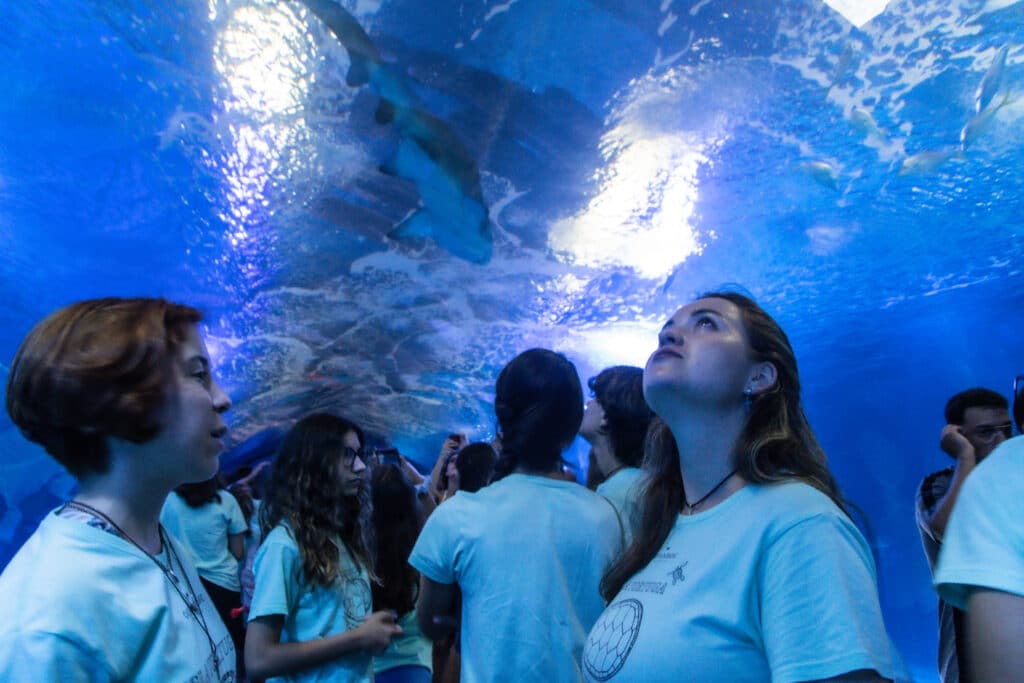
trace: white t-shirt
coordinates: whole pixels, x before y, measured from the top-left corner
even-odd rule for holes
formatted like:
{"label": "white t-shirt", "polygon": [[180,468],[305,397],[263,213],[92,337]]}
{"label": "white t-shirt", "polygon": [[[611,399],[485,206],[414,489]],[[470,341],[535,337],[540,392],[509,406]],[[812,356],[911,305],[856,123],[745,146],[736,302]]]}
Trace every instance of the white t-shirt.
{"label": "white t-shirt", "polygon": [[972,471],[963,484],[946,530],[934,581],[940,597],[961,609],[965,609],[969,592],[974,587],[993,590],[1024,596],[1024,437],[1017,437],[1007,441],[996,449]]}
{"label": "white t-shirt", "polygon": [[220,502],[215,500],[196,508],[191,507],[176,493],[172,492],[166,499],[161,514],[161,523],[184,547],[201,577],[230,591],[240,591],[239,562],[230,552],[228,545],[228,535],[244,534],[248,528],[236,499],[227,491],[219,490]]}
{"label": "white t-shirt", "polygon": [[[364,617],[371,613],[372,603],[368,572],[362,565],[356,565],[343,545],[339,548],[339,575],[331,587],[311,586],[305,581],[299,548],[286,525],[278,525],[269,533],[257,552],[255,563],[255,588],[249,613],[249,620],[272,615],[285,616],[280,642],[305,642],[355,629],[361,625]],[[370,683],[373,679],[371,656],[368,651],[352,651],[335,660],[306,671],[268,680],[291,683]]]}
{"label": "white t-shirt", "polygon": [[597,487],[596,492],[609,500],[619,513],[627,546],[631,543],[634,531],[639,523],[639,511],[638,507],[643,471],[634,467],[624,467],[617,472]]}
{"label": "white t-shirt", "polygon": [[[50,513],[0,575],[0,601],[5,617],[0,620],[0,681],[58,681],[62,683],[118,681],[168,681],[217,682],[209,640],[168,578],[147,555],[126,540],[84,522]],[[171,563],[186,596],[190,582],[220,660],[220,673],[234,681],[235,653],[231,638],[180,545],[175,545],[176,556],[184,561],[184,567]],[[159,558],[166,565],[174,556],[166,546]]]}
{"label": "white t-shirt", "polygon": [[610,502],[577,484],[538,476],[513,474],[474,493],[460,492],[437,508],[428,519],[408,561],[425,576],[441,584],[458,584],[462,592],[461,637],[461,683],[502,681],[560,683],[582,680],[580,657],[585,636],[605,606],[597,588],[604,569],[621,548],[618,522]]}
{"label": "white t-shirt", "polygon": [[874,563],[867,544],[857,529],[826,495],[807,485],[795,482],[770,485],[747,485],[715,507],[691,516],[680,516],[657,556],[623,586],[590,633],[582,659],[588,682],[642,683],[803,681],[829,677],[869,668],[893,679],[897,660],[887,637],[877,594]]}

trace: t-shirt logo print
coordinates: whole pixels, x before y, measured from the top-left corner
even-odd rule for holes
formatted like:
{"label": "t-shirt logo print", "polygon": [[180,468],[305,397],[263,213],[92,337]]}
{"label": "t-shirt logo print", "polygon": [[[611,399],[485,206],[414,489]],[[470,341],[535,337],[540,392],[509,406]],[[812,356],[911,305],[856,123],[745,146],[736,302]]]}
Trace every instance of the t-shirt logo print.
{"label": "t-shirt logo print", "polygon": [[636,641],[642,620],[643,610],[642,603],[635,599],[627,599],[609,606],[601,616],[591,631],[585,651],[583,664],[591,678],[597,681],[607,681],[621,670]]}
{"label": "t-shirt logo print", "polygon": [[365,615],[369,614],[372,600],[370,587],[363,577],[355,573],[351,573],[342,575],[343,589],[343,605],[345,617],[346,629],[350,630],[356,628],[362,624]]}

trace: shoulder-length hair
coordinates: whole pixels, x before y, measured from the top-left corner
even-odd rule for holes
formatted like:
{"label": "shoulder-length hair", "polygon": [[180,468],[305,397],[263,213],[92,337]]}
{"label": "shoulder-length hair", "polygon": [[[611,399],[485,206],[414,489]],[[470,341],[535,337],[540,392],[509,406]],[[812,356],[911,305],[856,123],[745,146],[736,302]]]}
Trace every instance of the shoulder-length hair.
{"label": "shoulder-length hair", "polygon": [[[752,483],[768,483],[792,480],[801,481],[823,492],[843,511],[848,512],[837,485],[827,466],[825,456],[804,413],[800,399],[800,384],[795,355],[786,334],[764,310],[748,297],[731,291],[704,294],[701,298],[718,298],[733,302],[739,309],[753,359],[758,362],[768,361],[776,366],[777,382],[771,389],[753,397],[746,422],[735,446],[733,464],[744,479]],[[652,560],[669,535],[682,509],[684,494],[677,444],[666,423],[659,417],[654,417],[647,435],[643,467],[648,476],[641,496],[639,529],[630,547],[608,568],[601,582],[602,595],[608,600],[614,597],[628,579]]]}
{"label": "shoulder-length hair", "polygon": [[364,485],[357,496],[345,496],[339,475],[346,435],[353,431],[363,444],[363,431],[349,419],[319,412],[299,420],[285,436],[273,463],[267,494],[260,508],[259,519],[264,538],[277,524],[286,523],[299,548],[305,579],[310,585],[330,586],[338,576],[340,543],[344,546],[357,564],[362,564],[372,573],[374,543],[369,521],[371,511],[368,488]]}
{"label": "shoulder-length hair", "polygon": [[184,341],[189,327],[201,321],[199,310],[159,298],[104,298],[77,302],[54,312],[37,324],[24,339],[11,365],[6,394],[6,411],[25,437],[41,446],[77,479],[107,472],[109,465],[108,438],[112,437],[140,444],[150,441],[161,431],[160,412],[173,385],[173,371],[177,350]]}

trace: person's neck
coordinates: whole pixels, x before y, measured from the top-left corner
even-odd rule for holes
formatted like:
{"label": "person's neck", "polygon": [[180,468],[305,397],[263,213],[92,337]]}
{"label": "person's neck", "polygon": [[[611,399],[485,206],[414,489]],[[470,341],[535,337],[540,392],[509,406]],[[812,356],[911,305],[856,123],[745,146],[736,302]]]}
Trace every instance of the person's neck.
{"label": "person's neck", "polygon": [[161,541],[159,531],[159,521],[162,507],[171,488],[141,479],[124,467],[112,462],[110,470],[102,475],[94,475],[81,480],[79,491],[74,499],[94,508],[108,517],[133,541],[149,552],[156,554],[161,551]]}
{"label": "person's neck", "polygon": [[591,443],[595,462],[602,475],[606,480],[623,468],[624,466],[615,456],[610,442],[605,436],[600,436]]}
{"label": "person's neck", "polygon": [[[692,406],[666,421],[677,445],[686,501],[692,504],[707,495],[736,468],[734,451],[745,422],[745,415],[740,411],[732,410],[728,411],[694,410]],[[727,498],[746,483],[740,476],[734,476],[700,504],[700,511],[706,510]]]}
{"label": "person's neck", "polygon": [[523,466],[519,466],[513,470],[513,474],[521,474],[531,476],[541,477],[558,480],[563,480],[562,471],[562,465],[560,460],[557,465],[553,469],[546,471],[532,469],[528,469]]}

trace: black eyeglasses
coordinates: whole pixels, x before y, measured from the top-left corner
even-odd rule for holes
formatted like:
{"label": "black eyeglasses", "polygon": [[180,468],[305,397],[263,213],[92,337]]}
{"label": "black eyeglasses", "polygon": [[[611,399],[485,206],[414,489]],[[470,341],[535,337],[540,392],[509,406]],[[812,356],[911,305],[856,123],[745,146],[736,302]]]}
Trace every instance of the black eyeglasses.
{"label": "black eyeglasses", "polygon": [[371,453],[365,449],[361,448],[357,450],[347,447],[342,449],[342,462],[345,467],[351,469],[354,465],[355,460],[358,456],[364,463],[368,462],[368,459]]}
{"label": "black eyeglasses", "polygon": [[1000,434],[1006,439],[1012,438],[1012,424],[1009,422],[995,425],[981,425],[969,431],[969,433],[986,443],[992,443]]}

